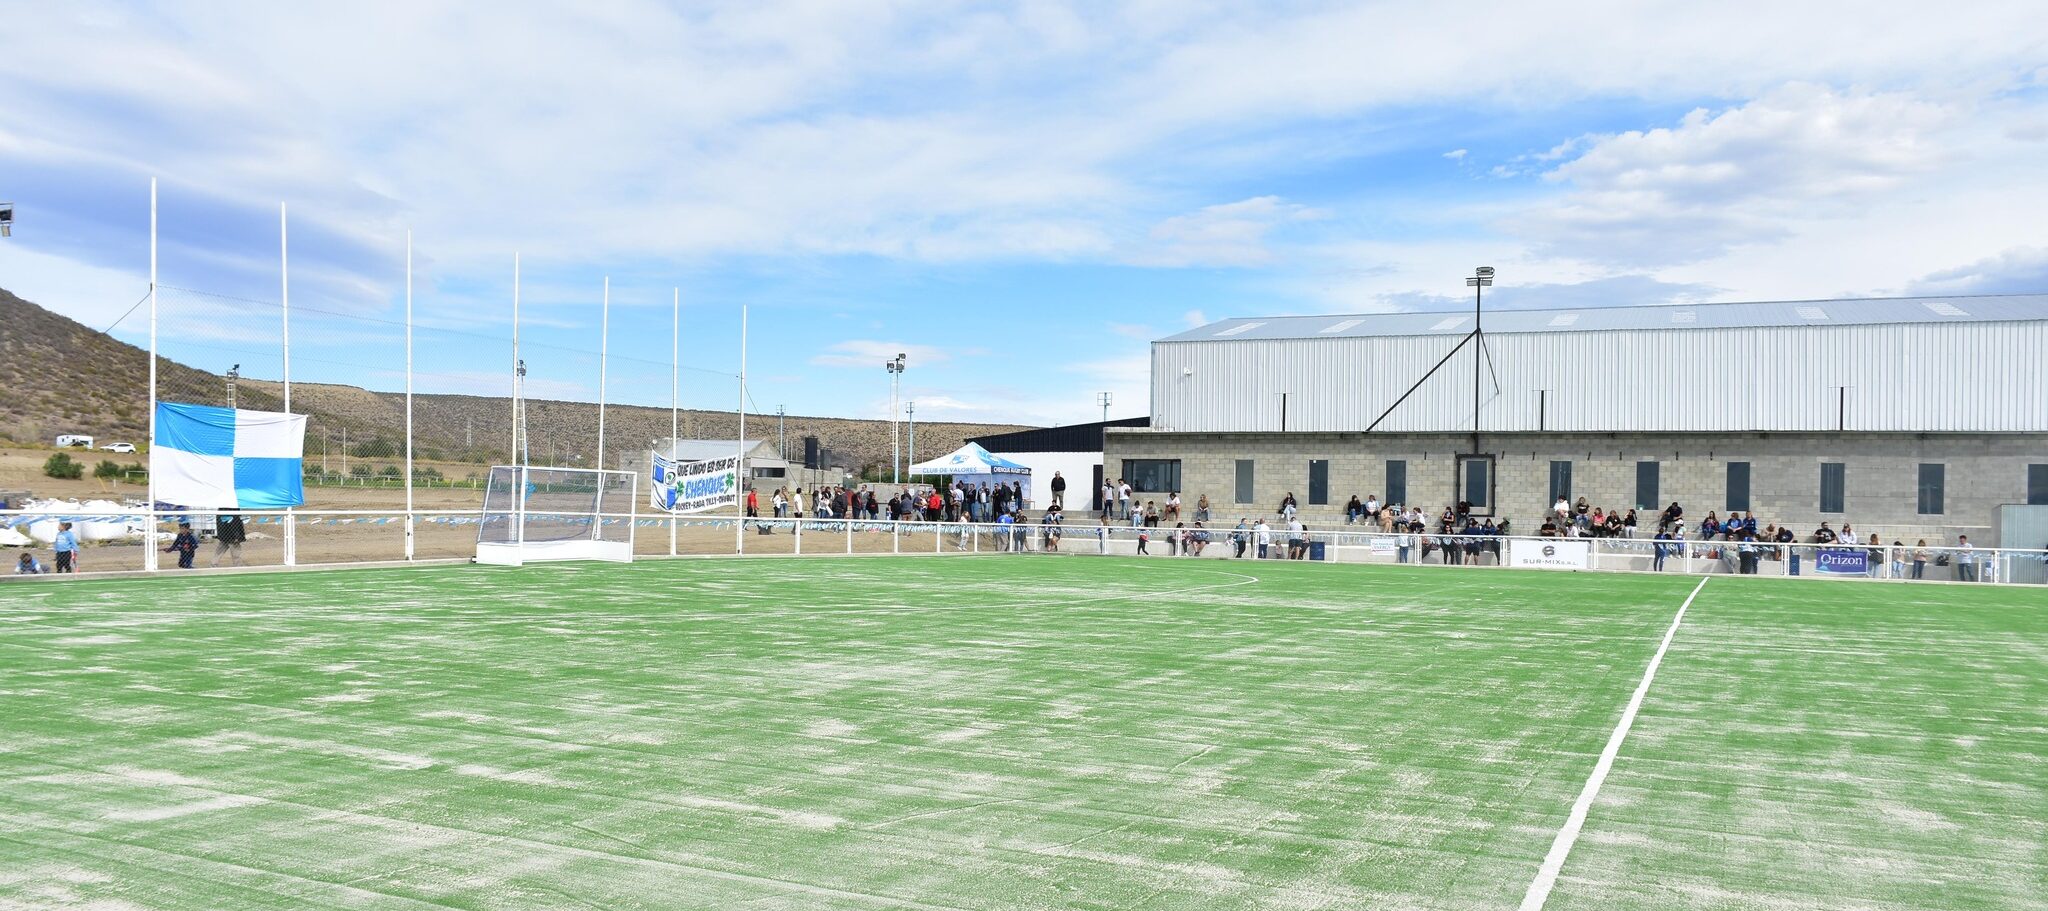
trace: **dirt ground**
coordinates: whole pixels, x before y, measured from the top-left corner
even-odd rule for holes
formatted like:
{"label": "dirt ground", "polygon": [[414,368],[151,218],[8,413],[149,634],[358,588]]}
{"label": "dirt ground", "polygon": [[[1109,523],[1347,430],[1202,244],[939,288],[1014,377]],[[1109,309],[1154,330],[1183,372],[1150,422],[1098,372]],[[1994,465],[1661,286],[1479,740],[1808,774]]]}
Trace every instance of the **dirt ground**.
{"label": "dirt ground", "polygon": [[[404,559],[404,490],[354,487],[307,486],[306,514],[294,518],[299,565],[373,561],[398,561]],[[931,524],[856,523],[850,535],[842,522],[806,527],[800,545],[792,523],[770,521],[748,528],[743,537],[744,553],[755,554],[850,553],[926,552],[961,549],[960,535],[952,529],[936,534]],[[90,478],[90,469],[103,457],[126,464],[142,457],[73,451],[73,455],[88,466],[88,476],[78,480],[56,480],[42,475],[42,465],[54,449],[0,447],[0,491],[31,491],[38,497],[139,501],[147,495],[145,485]],[[420,516],[415,527],[415,559],[467,559],[475,554],[482,489],[415,488],[415,510],[451,514]],[[731,554],[737,549],[731,512],[696,515],[678,522],[675,551],[680,554]],[[239,555],[248,566],[283,565],[284,516],[256,516],[249,519],[249,539]],[[143,547],[140,541],[89,543],[78,558],[83,572],[139,570],[143,565]],[[648,515],[634,529],[637,555],[664,555],[670,552],[667,520]],[[488,470],[484,465],[423,463],[457,479]],[[213,541],[206,541],[195,561],[201,570],[219,562],[232,565],[232,556],[216,554]],[[382,514],[340,516],[319,514],[324,510],[390,511]],[[161,554],[161,567],[175,567],[175,555]],[[51,555],[44,546],[34,550],[47,564]],[[994,542],[984,535],[980,547],[993,550]]]}
{"label": "dirt ground", "polygon": [[[0,447],[0,491],[31,491],[37,498],[133,500],[139,502],[148,495],[144,483],[95,479],[91,471],[102,459],[124,465],[144,461],[146,454],[118,454],[81,450],[66,450],[75,459],[86,466],[85,476],[77,480],[59,480],[43,475],[44,462],[57,450],[44,448]],[[332,486],[309,483],[305,488],[307,509],[367,509],[403,507],[405,500],[404,488],[355,485]],[[417,486],[414,492],[417,509],[479,509],[482,501],[482,488]],[[473,473],[481,477],[487,473],[489,466],[460,463],[419,462],[416,467],[438,470],[447,478],[461,480]],[[370,463],[380,468],[390,460],[376,460]]]}

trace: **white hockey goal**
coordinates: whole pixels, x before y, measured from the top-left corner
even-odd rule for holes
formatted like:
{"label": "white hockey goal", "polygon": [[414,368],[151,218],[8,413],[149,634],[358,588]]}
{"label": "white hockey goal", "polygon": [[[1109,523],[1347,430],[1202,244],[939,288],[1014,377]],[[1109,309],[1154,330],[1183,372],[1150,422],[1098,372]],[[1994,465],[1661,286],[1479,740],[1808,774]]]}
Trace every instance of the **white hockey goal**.
{"label": "white hockey goal", "polygon": [[523,466],[493,466],[487,484],[475,558],[478,563],[517,566],[530,561],[589,560],[632,562],[638,475],[624,471]]}

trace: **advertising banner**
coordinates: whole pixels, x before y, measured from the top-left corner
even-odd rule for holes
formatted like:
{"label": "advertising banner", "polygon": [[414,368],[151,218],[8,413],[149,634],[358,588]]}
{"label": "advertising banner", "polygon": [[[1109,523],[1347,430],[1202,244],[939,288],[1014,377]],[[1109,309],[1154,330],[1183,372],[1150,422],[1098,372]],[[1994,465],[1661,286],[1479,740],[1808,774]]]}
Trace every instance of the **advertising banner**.
{"label": "advertising banner", "polygon": [[1569,570],[1582,570],[1591,568],[1591,542],[1585,540],[1547,539],[1535,542],[1520,540],[1513,541],[1510,546],[1510,565],[1514,567]]}
{"label": "advertising banner", "polygon": [[679,463],[656,455],[652,462],[651,500],[656,508],[675,513],[697,513],[724,506],[737,504],[739,495],[739,460],[736,456]]}
{"label": "advertising banner", "polygon": [[1843,549],[1823,548],[1817,552],[1814,564],[1814,571],[1820,574],[1867,575],[1869,570],[1869,553],[1861,549]]}

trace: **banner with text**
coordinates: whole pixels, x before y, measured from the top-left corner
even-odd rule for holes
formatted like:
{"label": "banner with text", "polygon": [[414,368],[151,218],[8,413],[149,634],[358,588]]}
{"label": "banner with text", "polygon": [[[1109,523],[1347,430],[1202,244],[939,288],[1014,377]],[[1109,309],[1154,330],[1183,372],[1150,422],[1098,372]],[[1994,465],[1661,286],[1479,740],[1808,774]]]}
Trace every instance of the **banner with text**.
{"label": "banner with text", "polygon": [[1510,546],[1510,565],[1514,567],[1571,570],[1589,569],[1591,565],[1591,541],[1557,539],[1534,542],[1522,540],[1513,541]]}
{"label": "banner with text", "polygon": [[688,462],[677,462],[656,455],[652,462],[651,505],[666,511],[678,513],[695,513],[738,503],[739,485],[738,477],[740,460],[737,456]]}
{"label": "banner with text", "polygon": [[1820,574],[1865,575],[1869,573],[1869,553],[1861,549],[1829,549],[1825,548],[1818,551],[1814,563],[1815,572]]}

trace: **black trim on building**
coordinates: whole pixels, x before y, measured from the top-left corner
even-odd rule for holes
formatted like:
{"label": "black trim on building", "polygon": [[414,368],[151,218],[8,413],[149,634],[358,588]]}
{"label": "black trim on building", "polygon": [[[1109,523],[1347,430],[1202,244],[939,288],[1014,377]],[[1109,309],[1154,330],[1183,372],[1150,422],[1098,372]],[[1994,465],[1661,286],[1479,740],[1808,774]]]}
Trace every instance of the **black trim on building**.
{"label": "black trim on building", "polygon": [[1035,429],[969,438],[967,442],[978,444],[993,453],[1072,452],[1102,452],[1104,448],[1104,428],[1145,428],[1150,426],[1150,416],[1056,427]]}

